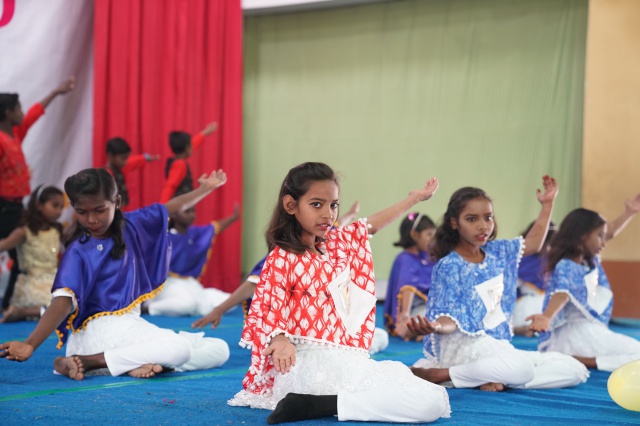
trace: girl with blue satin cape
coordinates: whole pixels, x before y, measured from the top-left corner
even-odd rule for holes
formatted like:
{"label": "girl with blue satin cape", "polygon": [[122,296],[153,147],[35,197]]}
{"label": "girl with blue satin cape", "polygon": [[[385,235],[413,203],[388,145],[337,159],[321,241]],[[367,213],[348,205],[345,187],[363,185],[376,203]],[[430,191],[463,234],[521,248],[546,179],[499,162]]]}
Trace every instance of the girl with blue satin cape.
{"label": "girl with blue satin cape", "polygon": [[222,170],[200,177],[200,188],[169,201],[166,205],[156,204],[125,214],[120,211],[121,203],[113,177],[105,169],[86,169],[68,178],[65,183],[65,190],[74,209],[77,221],[70,229],[65,239],[67,247],[58,270],[52,291],[53,300],[30,335],[24,342],[13,341],[0,344],[0,356],[13,361],[25,362],[52,332],[56,331],[60,340],[59,347],[67,343],[67,356],[54,359],[54,371],[76,380],[83,380],[87,371],[102,370],[114,376],[126,373],[134,377],[147,378],[168,369],[184,371],[216,367],[228,360],[229,352],[227,344],[220,339],[204,338],[202,334],[179,333],[159,328],[140,317],[140,303],[159,292],[168,272],[170,249],[168,234],[168,219],[170,213],[191,207],[227,181]]}
{"label": "girl with blue satin cape", "polygon": [[491,200],[482,189],[469,187],[461,188],[452,195],[442,222],[437,230],[431,253],[436,263],[433,272],[426,317],[414,317],[408,325],[413,332],[425,335],[424,346],[425,357],[414,364],[413,373],[428,381],[438,383],[451,381],[456,388],[479,388],[486,391],[502,391],[505,387],[534,388],[549,388],[573,386],[587,379],[588,371],[573,358],[560,354],[541,354],[537,352],[516,350],[512,345],[511,317],[515,302],[518,264],[522,256],[539,252],[546,234],[558,186],[553,178],[544,176],[544,193],[537,191],[537,197],[542,206],[535,224],[527,235],[510,240],[496,240],[497,229]]}
{"label": "girl with blue satin cape", "polygon": [[155,298],[145,303],[149,315],[184,316],[205,315],[228,298],[230,294],[216,288],[206,288],[202,285],[201,280],[205,273],[210,258],[214,243],[218,235],[239,218],[239,209],[236,204],[233,214],[219,220],[203,225],[193,225],[195,218],[195,207],[181,211],[171,214],[169,237],[172,247],[172,251],[169,270],[169,275],[164,285],[164,290]]}
{"label": "girl with blue satin cape", "polygon": [[618,234],[640,210],[640,193],[635,198],[626,202],[624,212],[615,220],[608,223],[596,212],[581,208],[572,211],[565,217],[556,236],[552,239],[547,271],[550,275],[542,314],[531,315],[531,328],[539,332],[539,350],[544,351],[557,351],[573,356],[590,368],[606,371],[612,371],[629,362],[640,359],[640,340],[611,331],[608,327],[613,305],[613,296],[608,279],[599,259],[599,252],[604,248],[606,241]]}

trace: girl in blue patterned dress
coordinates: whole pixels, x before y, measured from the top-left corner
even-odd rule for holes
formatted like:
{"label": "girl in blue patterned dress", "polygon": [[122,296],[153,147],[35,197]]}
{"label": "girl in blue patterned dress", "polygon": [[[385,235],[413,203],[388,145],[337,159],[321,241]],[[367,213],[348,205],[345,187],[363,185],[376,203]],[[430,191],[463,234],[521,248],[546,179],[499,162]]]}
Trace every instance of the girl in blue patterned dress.
{"label": "girl in blue patterned dress", "polygon": [[200,187],[171,200],[164,205],[156,204],[124,214],[120,211],[121,201],[114,179],[105,169],[86,169],[65,180],[65,189],[78,220],[70,229],[65,239],[66,247],[52,289],[52,301],[40,319],[34,330],[24,342],[13,341],[0,344],[0,358],[21,362],[28,360],[36,349],[55,331],[59,338],[59,348],[66,342],[67,357],[57,357],[54,361],[55,372],[81,381],[89,370],[102,370],[114,376],[125,374],[139,378],[149,378],[168,369],[184,371],[212,368],[222,365],[229,357],[229,346],[221,339],[203,337],[203,333],[179,333],[157,327],[140,317],[140,303],[159,292],[168,272],[170,252],[168,233],[168,220],[171,213],[194,205],[227,181],[223,170],[199,178]]}
{"label": "girl in blue patterned dress", "polygon": [[431,276],[434,263],[429,259],[428,249],[435,232],[436,227],[433,221],[427,216],[417,212],[411,212],[400,224],[400,240],[393,245],[405,249],[396,256],[390,274],[384,308],[385,325],[389,333],[405,340],[420,338],[409,331],[406,325],[411,316],[424,314],[426,307],[427,297],[431,283]]}
{"label": "girl in blue patterned dress", "polygon": [[616,235],[640,209],[640,193],[634,201],[627,201],[625,210],[622,215],[609,224],[596,212],[581,208],[571,211],[563,221],[557,234],[552,241],[547,270],[551,275],[547,289],[543,313],[530,316],[533,330],[541,332],[539,336],[539,350],[544,351],[558,351],[573,356],[588,367],[606,371],[612,371],[629,362],[640,359],[640,341],[630,337],[611,331],[608,327],[613,305],[613,295],[606,275],[598,256],[606,241]]}
{"label": "girl in blue patterned dress", "polygon": [[502,391],[505,387],[534,388],[552,388],[577,385],[588,377],[588,372],[581,363],[566,355],[554,353],[545,354],[515,349],[510,342],[512,337],[511,318],[516,296],[517,269],[521,257],[539,251],[546,235],[558,186],[553,178],[544,176],[544,193],[537,191],[537,197],[542,207],[535,224],[526,236],[510,240],[495,240],[497,231],[491,200],[482,189],[466,187],[455,192],[450,199],[443,221],[437,230],[431,254],[438,264],[434,267],[426,317],[413,317],[408,327],[416,333],[426,335],[424,343],[425,358],[418,361],[413,368],[414,374],[430,382],[439,383],[451,381],[456,388],[478,388],[488,391]]}

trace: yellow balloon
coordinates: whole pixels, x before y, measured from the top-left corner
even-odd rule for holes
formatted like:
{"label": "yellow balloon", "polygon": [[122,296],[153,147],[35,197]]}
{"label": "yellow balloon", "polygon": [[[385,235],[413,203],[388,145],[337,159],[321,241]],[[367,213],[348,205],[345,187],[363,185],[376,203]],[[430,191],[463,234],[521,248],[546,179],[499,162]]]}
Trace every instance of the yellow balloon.
{"label": "yellow balloon", "polygon": [[615,370],[610,376],[608,380],[607,386],[610,397],[619,405],[626,409],[634,411],[640,411],[640,359],[624,365]]}

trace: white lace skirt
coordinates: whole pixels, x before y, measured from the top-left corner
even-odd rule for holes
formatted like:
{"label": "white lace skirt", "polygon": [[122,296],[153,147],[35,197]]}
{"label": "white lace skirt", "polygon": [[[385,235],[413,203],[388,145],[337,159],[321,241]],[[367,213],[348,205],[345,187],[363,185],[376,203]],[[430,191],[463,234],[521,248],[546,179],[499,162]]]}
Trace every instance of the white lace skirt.
{"label": "white lace skirt", "polygon": [[440,336],[440,348],[439,361],[434,358],[423,358],[417,361],[413,366],[424,368],[447,368],[468,363],[494,354],[498,355],[517,350],[511,343],[505,340],[499,340],[487,335],[472,336],[465,334],[458,330],[451,334]]}
{"label": "white lace skirt", "polygon": [[336,395],[340,392],[348,392],[352,393],[375,389],[381,389],[406,386],[427,398],[430,392],[440,392],[448,402],[445,389],[439,386],[415,377],[408,367],[398,361],[376,361],[361,352],[344,349],[336,349],[307,345],[297,345],[297,353],[296,364],[288,374],[277,374],[272,392],[262,395],[257,395],[243,390],[238,393],[228,403],[233,406],[249,406],[253,408],[274,409],[278,401],[291,392],[318,395]]}

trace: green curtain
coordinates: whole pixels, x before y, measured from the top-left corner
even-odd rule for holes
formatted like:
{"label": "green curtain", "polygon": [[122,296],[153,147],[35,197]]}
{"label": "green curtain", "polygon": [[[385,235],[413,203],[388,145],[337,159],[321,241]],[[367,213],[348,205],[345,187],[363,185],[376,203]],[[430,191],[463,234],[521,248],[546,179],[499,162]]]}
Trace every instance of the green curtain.
{"label": "green curtain", "polygon": [[[535,192],[546,173],[557,178],[560,188],[553,219],[557,221],[580,204],[583,92],[588,0],[408,0],[318,11],[251,17],[245,20],[244,121],[245,185],[243,245],[243,265],[246,270],[266,252],[263,234],[281,183],[288,169],[303,161],[323,161],[342,174],[341,209],[346,209],[356,200],[360,200],[362,218],[400,199],[431,176],[438,176],[442,185],[433,199],[414,207],[439,222],[452,192],[463,186],[483,187],[493,199],[500,237],[511,238],[519,234],[540,212]],[[398,249],[391,244],[398,239],[399,220],[371,239],[378,279],[386,279]]]}

